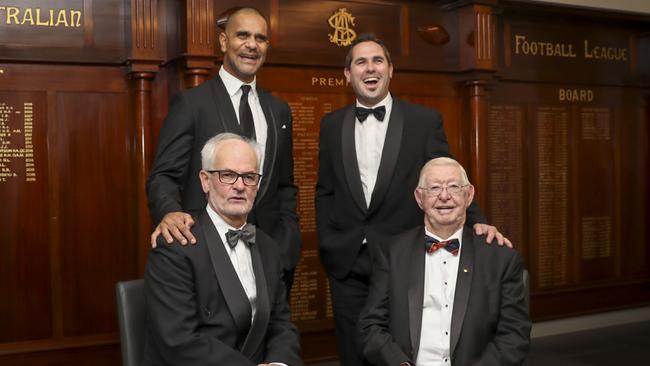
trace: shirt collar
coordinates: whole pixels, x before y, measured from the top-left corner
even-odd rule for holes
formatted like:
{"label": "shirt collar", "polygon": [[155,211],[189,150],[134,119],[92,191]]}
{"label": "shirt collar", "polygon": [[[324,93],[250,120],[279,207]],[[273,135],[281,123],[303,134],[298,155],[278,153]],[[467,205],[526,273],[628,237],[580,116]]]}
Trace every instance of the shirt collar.
{"label": "shirt collar", "polygon": [[[393,100],[390,92],[389,92],[384,99],[375,105],[374,105],[369,108],[375,108],[381,106],[385,106],[387,110],[392,106],[392,100]],[[361,104],[357,98],[356,102],[356,106],[359,107],[367,108],[367,107]]]}
{"label": "shirt collar", "polygon": [[[222,66],[219,71],[219,75],[223,82],[230,97],[232,98],[235,94],[239,92],[242,85],[246,84],[231,74]],[[247,84],[251,86],[251,94],[255,97],[257,97],[256,82],[256,77],[254,77],[254,80],[250,83]]]}
{"label": "shirt collar", "polygon": [[432,237],[440,241],[444,241],[453,239],[457,239],[459,241],[459,245],[462,246],[463,226],[448,238],[442,238],[428,230],[425,225],[425,235]]}
{"label": "shirt collar", "polygon": [[213,210],[209,203],[206,206],[207,212],[219,234],[223,237],[228,230],[240,230],[243,226],[239,228],[233,227],[227,223],[225,221],[218,213]]}

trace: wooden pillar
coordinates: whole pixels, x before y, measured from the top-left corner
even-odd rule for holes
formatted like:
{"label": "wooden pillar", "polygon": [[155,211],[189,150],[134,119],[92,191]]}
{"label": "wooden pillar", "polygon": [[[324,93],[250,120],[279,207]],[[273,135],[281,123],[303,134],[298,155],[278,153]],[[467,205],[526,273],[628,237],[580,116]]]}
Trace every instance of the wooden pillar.
{"label": "wooden pillar", "polygon": [[458,7],[459,27],[459,38],[462,42],[459,48],[459,61],[461,70],[468,71],[469,77],[465,84],[469,106],[469,135],[470,155],[468,171],[470,178],[476,189],[476,200],[485,213],[487,209],[487,143],[488,81],[497,67],[496,24],[493,7],[497,5],[497,1],[491,0],[482,1],[458,1],[449,5]]}
{"label": "wooden pillar", "polygon": [[484,80],[473,80],[466,83],[468,89],[470,110],[470,127],[471,131],[470,142],[470,166],[469,168],[470,180],[475,187],[477,200],[480,206],[484,211],[487,207],[487,110],[488,106],[487,97],[488,96],[487,89],[488,83]]}
{"label": "wooden pillar", "polygon": [[149,213],[145,188],[150,166],[152,161],[151,128],[151,85],[155,74],[151,72],[135,72],[131,74],[134,106],[134,131],[135,183],[137,222],[136,229],[138,241],[138,267],[141,273],[144,271],[147,255],[149,248],[149,239],[152,229],[152,225]]}
{"label": "wooden pillar", "polygon": [[214,67],[216,58],[215,54],[217,45],[216,27],[214,13],[214,0],[187,0],[185,4],[186,30],[184,34],[185,54],[183,57],[184,72],[184,88],[191,88],[199,85],[207,80],[210,70]]}
{"label": "wooden pillar", "polygon": [[162,38],[159,33],[161,10],[157,0],[132,0],[131,5],[131,18],[126,20],[129,36],[127,70],[128,76],[131,81],[132,113],[132,130],[134,173],[132,196],[135,201],[134,205],[136,222],[134,230],[138,247],[138,256],[137,261],[140,274],[144,272],[147,256],[150,246],[150,236],[152,229],[152,225],[149,213],[145,188],[151,162],[153,149],[151,142],[152,109],[152,81],[159,69],[164,54]]}

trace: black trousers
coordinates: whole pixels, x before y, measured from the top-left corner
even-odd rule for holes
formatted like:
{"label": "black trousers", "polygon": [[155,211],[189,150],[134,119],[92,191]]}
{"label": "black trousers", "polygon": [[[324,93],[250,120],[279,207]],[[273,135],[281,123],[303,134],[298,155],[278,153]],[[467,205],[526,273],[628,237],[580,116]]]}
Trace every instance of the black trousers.
{"label": "black trousers", "polygon": [[370,277],[372,267],[371,260],[367,245],[363,245],[350,273],[344,279],[338,279],[328,276],[329,279],[337,341],[338,352],[341,366],[366,366],[371,365],[365,361],[361,353],[362,348],[359,344],[357,338],[357,323],[362,309],[368,296]]}

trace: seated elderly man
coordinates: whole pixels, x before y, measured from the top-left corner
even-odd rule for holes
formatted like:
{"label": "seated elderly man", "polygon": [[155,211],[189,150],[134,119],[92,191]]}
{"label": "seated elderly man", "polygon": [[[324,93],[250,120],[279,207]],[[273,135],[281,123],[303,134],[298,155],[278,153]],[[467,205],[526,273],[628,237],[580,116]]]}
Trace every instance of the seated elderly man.
{"label": "seated elderly man", "polygon": [[145,275],[145,291],[147,311],[144,365],[256,365],[260,364],[301,365],[299,335],[290,320],[290,313],[281,279],[282,270],[278,247],[270,237],[247,222],[247,216],[253,206],[260,179],[258,146],[235,134],[225,133],[211,138],[201,150],[202,165],[200,180],[209,204],[194,218],[195,224],[191,229],[198,244],[190,246],[167,245],[161,235],[157,247],[150,252]]}
{"label": "seated elderly man", "polygon": [[522,260],[517,252],[505,247],[485,245],[485,238],[475,234],[471,227],[465,226],[466,209],[472,201],[474,189],[461,165],[451,158],[436,158],[428,162],[421,170],[419,184],[414,193],[418,205],[424,212],[424,225],[412,229],[386,241],[383,253],[375,253],[369,297],[360,317],[358,329],[364,356],[374,365],[410,365],[497,366],[522,365],[528,351],[531,325],[526,304],[522,276]]}

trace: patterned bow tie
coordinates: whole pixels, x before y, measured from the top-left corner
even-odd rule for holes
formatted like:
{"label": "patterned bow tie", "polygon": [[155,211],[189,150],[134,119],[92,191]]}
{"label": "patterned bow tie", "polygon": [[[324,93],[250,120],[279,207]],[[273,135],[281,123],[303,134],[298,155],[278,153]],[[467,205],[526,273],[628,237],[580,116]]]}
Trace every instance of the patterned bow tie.
{"label": "patterned bow tie", "polygon": [[428,254],[431,254],[441,248],[444,248],[453,255],[457,256],[459,252],[460,244],[458,239],[453,239],[441,242],[434,238],[429,236],[425,235],[425,247]]}
{"label": "patterned bow tie", "polygon": [[380,106],[376,108],[365,108],[357,106],[355,111],[357,119],[361,122],[364,122],[367,118],[369,114],[373,114],[378,121],[383,121],[386,111],[385,106]]}
{"label": "patterned bow tie", "polygon": [[235,248],[238,243],[240,239],[250,247],[255,244],[255,226],[250,224],[246,224],[241,230],[231,230],[230,228],[226,234],[226,239],[228,243],[231,248]]}

